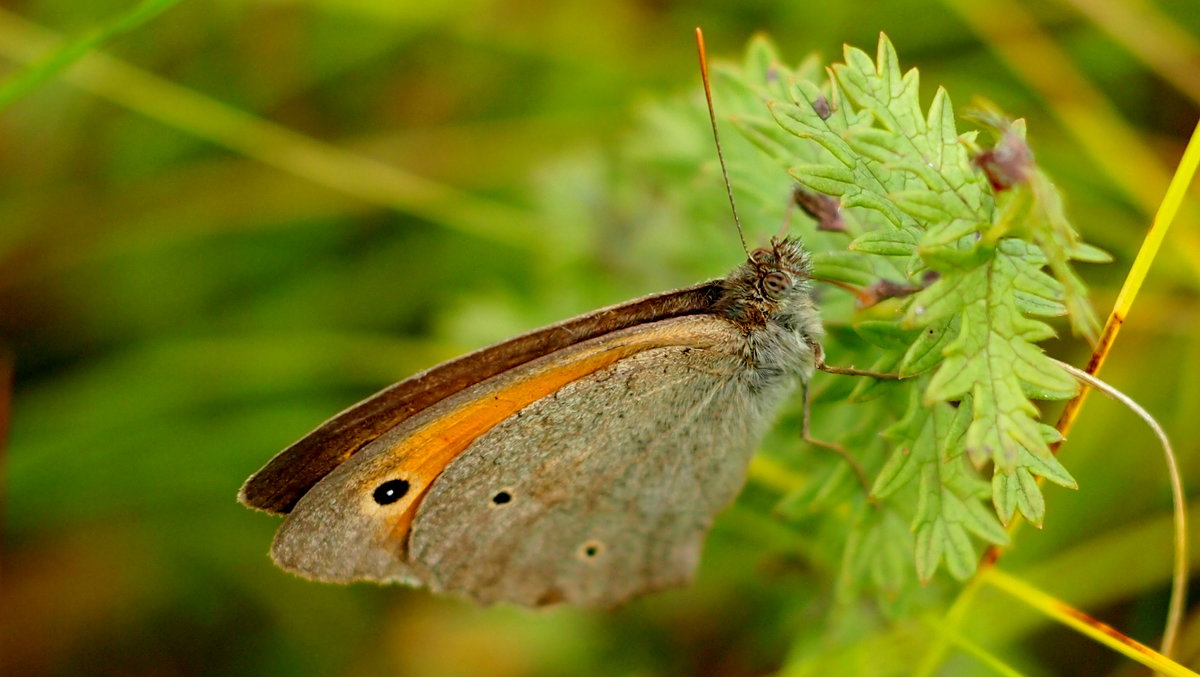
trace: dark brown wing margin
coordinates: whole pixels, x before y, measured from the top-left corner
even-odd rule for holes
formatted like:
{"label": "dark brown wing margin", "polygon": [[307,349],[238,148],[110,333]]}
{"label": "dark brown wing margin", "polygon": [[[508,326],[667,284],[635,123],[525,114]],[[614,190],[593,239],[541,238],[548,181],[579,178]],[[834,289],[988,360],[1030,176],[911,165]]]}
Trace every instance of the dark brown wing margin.
{"label": "dark brown wing margin", "polygon": [[362,447],[407,418],[452,394],[508,370],[573,344],[628,327],[675,317],[711,312],[721,293],[721,281],[714,281],[681,290],[649,296],[606,308],[499,343],[445,363],[393,385],[340,413],[277,455],[244,484],[238,499],[247,506],[274,513],[288,513],[308,490]]}

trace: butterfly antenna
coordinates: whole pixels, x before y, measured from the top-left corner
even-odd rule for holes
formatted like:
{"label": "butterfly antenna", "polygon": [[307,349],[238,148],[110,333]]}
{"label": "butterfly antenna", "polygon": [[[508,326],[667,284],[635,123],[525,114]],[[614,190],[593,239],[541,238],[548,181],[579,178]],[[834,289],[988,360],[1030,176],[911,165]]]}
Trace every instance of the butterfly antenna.
{"label": "butterfly antenna", "polygon": [[744,251],[749,257],[749,252],[738,214],[719,137],[714,108],[704,42],[702,31],[698,26],[695,30],[700,67],[711,126],[725,187],[740,241]]}

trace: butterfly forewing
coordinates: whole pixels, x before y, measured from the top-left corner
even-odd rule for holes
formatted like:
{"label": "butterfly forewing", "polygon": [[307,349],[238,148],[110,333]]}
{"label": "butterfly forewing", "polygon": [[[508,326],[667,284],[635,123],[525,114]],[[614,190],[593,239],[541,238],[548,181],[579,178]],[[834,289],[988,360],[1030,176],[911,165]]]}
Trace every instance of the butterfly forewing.
{"label": "butterfly forewing", "polygon": [[334,469],[378,437],[402,424],[410,417],[456,393],[529,362],[580,342],[639,325],[670,318],[710,312],[721,293],[720,281],[704,283],[675,291],[651,295],[591,312],[508,340],[444,363],[387,388],[338,414],[280,453],[246,481],[239,494],[240,501],[253,508],[279,514],[290,512],[303,495]]}

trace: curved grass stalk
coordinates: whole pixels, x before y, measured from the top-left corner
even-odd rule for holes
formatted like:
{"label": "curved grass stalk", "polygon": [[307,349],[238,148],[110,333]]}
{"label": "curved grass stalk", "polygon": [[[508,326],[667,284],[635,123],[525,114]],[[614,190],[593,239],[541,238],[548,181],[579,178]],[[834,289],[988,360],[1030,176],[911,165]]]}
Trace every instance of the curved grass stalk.
{"label": "curved grass stalk", "polygon": [[1155,419],[1133,399],[1092,375],[1071,365],[1056,360],[1061,367],[1082,383],[1101,392],[1124,405],[1145,421],[1159,439],[1166,461],[1170,479],[1174,516],[1174,539],[1175,543],[1171,597],[1169,602],[1167,620],[1160,649],[1161,653],[1169,657],[1172,653],[1182,619],[1186,597],[1188,565],[1186,511],[1183,485],[1176,457],[1167,435]]}

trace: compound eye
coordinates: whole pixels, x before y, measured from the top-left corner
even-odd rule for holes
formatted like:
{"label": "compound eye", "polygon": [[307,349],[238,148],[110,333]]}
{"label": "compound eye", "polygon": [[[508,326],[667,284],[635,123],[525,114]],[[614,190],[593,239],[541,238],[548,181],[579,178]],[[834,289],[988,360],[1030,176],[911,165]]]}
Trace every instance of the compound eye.
{"label": "compound eye", "polygon": [[763,264],[767,263],[771,260],[773,255],[770,250],[763,248],[757,248],[750,255],[750,260],[756,264]]}
{"label": "compound eye", "polygon": [[767,274],[763,279],[762,285],[765,292],[771,297],[776,298],[780,296],[787,291],[791,284],[791,282],[787,275],[779,271],[775,271]]}

